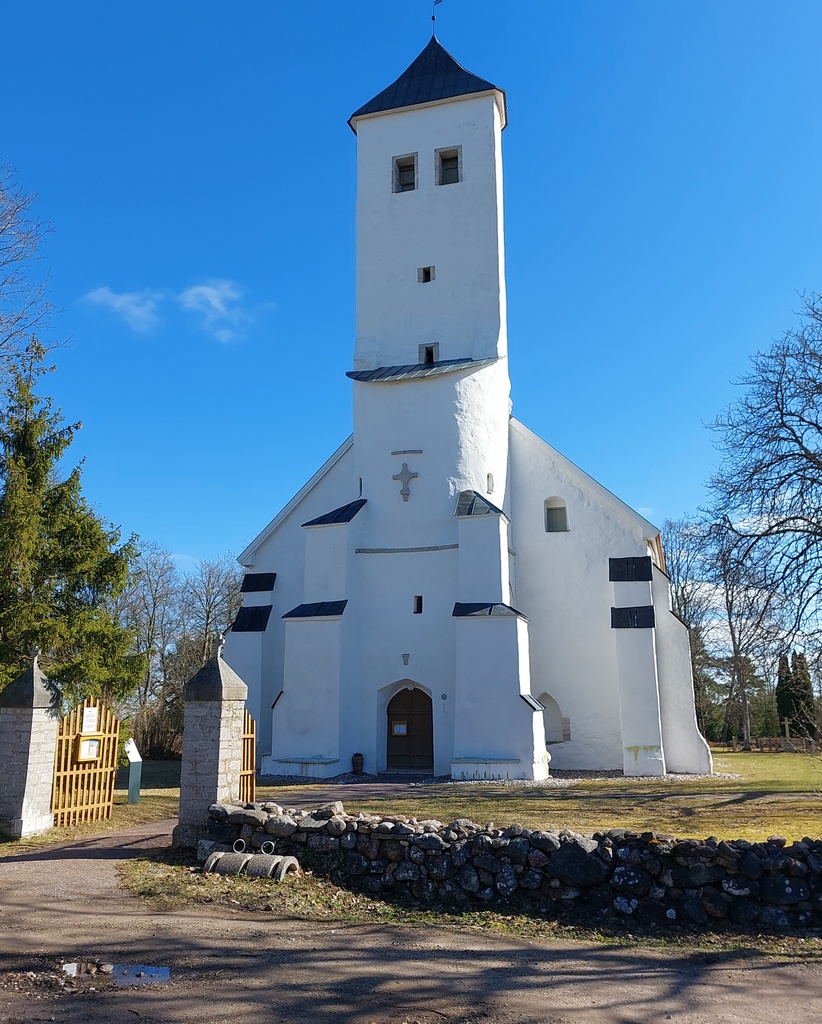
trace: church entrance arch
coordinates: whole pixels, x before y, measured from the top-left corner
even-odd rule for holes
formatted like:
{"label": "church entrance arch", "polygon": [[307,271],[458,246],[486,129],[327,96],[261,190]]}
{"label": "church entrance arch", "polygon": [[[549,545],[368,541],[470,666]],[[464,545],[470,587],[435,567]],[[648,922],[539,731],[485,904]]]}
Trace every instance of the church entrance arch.
{"label": "church entrance arch", "polygon": [[416,687],[412,689],[404,688],[394,695],[387,705],[387,729],[386,766],[388,770],[410,769],[424,771],[433,769],[433,714],[431,697],[422,690]]}

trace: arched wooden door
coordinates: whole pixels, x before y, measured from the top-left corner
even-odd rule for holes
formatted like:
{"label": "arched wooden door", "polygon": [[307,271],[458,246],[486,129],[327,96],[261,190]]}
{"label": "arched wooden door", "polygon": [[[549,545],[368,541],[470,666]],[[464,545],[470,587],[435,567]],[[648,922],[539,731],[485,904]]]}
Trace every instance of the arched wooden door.
{"label": "arched wooden door", "polygon": [[433,770],[433,719],[431,698],[422,690],[416,688],[412,690],[402,689],[388,703],[387,769],[406,769]]}

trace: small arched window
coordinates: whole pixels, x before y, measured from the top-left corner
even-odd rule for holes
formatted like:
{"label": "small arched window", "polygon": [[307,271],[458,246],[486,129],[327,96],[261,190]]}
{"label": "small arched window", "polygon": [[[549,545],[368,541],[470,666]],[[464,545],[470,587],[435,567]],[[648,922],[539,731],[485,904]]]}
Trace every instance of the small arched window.
{"label": "small arched window", "polygon": [[568,523],[567,508],[565,501],[558,497],[547,498],[544,504],[545,530],[550,533],[557,532],[567,532],[569,529]]}

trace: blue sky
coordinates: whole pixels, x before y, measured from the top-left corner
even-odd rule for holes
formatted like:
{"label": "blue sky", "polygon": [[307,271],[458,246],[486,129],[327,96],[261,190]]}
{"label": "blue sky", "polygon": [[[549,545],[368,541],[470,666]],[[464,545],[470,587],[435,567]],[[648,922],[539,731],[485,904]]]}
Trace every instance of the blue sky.
{"label": "blue sky", "polygon": [[[38,193],[36,213],[54,227],[42,250],[58,315],[55,336],[71,338],[48,385],[67,418],[85,423],[72,452],[85,459],[85,492],[104,517],[170,549],[183,563],[243,548],[351,431],[349,368],[353,349],[355,138],[345,122],[352,111],[400,75],[430,37],[430,0],[372,3],[189,0],[120,2],[6,0],[3,6],[4,56],[0,72],[0,159],[14,165],[24,189]],[[510,122],[504,140],[510,362],[515,415],[654,522],[697,509],[717,457],[705,426],[735,394],[731,381],[746,371],[749,356],[794,323],[799,292],[822,289],[822,5],[816,0],[447,0],[437,7],[439,40],[464,66],[507,90]]]}

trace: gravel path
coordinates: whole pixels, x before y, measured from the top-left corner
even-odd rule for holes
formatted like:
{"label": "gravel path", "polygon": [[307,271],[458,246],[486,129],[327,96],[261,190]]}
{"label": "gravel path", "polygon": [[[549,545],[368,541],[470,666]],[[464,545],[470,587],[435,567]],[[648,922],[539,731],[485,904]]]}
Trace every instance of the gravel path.
{"label": "gravel path", "polygon": [[[49,846],[0,861],[0,1023],[17,1024],[45,1021],[105,1024],[295,1024],[431,1024],[444,1021],[491,1024],[626,1024],[671,1020],[687,1024],[726,1022],[736,1024],[783,1019],[795,1024],[815,1024],[822,1016],[822,966],[817,955],[780,962],[738,951],[677,955],[651,950],[584,943],[551,943],[481,936],[452,929],[331,925],[279,919],[270,914],[233,913],[224,906],[163,913],[146,909],[117,884],[117,867],[122,860],[168,844],[173,819],[79,842]],[[162,985],[118,989],[95,983],[96,991],[62,989],[53,965],[88,958],[100,962],[171,967],[171,981]]]}

